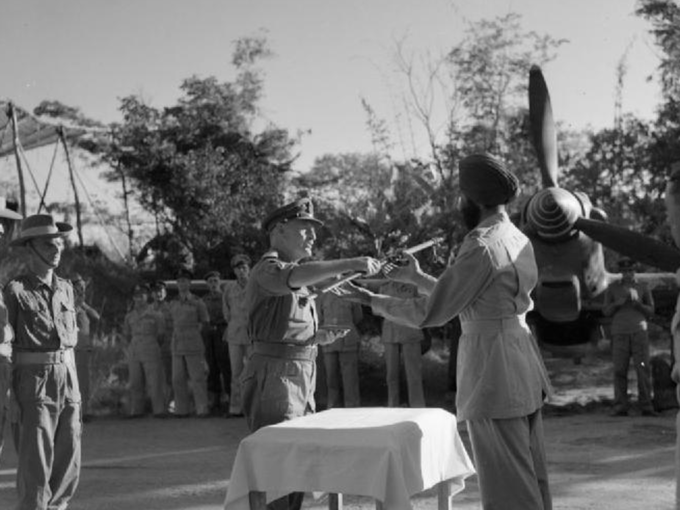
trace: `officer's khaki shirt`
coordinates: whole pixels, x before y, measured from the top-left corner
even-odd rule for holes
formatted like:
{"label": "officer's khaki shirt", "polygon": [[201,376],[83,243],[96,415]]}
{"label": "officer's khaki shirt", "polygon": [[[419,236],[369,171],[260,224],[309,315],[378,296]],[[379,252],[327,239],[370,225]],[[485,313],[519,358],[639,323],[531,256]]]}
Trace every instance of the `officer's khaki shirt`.
{"label": "officer's khaki shirt", "polygon": [[15,336],[14,343],[14,352],[27,351],[51,351],[74,347],[77,342],[76,313],[72,285],[66,280],[54,275],[51,285],[47,285],[30,272],[9,281],[4,290],[9,323],[13,328]]}
{"label": "officer's khaki shirt", "polygon": [[246,300],[248,312],[248,333],[251,341],[297,344],[305,344],[313,338],[317,330],[317,318],[313,297],[306,287],[295,289],[290,287],[288,283],[291,271],[299,264],[281,260],[276,251],[270,251],[253,267],[248,282],[246,293]]}
{"label": "officer's khaki shirt", "polygon": [[404,300],[379,295],[371,300],[374,311],[399,323],[423,327],[443,325],[459,314],[463,331],[460,339],[457,364],[457,413],[460,420],[515,418],[533,413],[542,406],[544,397],[551,394],[551,386],[536,343],[527,326],[504,329],[503,322],[524,323],[525,314],[534,306],[530,294],[537,281],[537,269],[532,245],[527,237],[513,225],[506,213],[500,213],[486,219],[467,235],[457,257],[439,278],[431,295]]}

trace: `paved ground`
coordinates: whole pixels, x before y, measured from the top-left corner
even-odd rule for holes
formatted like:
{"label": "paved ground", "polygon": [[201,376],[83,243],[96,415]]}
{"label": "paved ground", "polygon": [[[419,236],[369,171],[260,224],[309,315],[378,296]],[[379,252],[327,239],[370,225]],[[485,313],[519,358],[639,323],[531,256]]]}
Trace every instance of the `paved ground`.
{"label": "paved ground", "polygon": [[[240,440],[247,432],[243,419],[212,419],[204,420],[98,419],[86,425],[83,440],[83,467],[81,483],[77,495],[70,508],[74,510],[220,509],[225,495],[232,463]],[[637,510],[644,508],[660,510],[673,508],[674,472],[675,412],[670,410],[658,417],[611,418],[603,407],[589,412],[579,412],[562,415],[551,411],[546,418],[546,435],[555,510],[595,509]],[[10,446],[0,465],[0,510],[13,507],[16,458]],[[480,508],[476,481],[470,479],[465,491],[456,497],[454,507],[467,510]],[[435,510],[437,501],[430,491],[413,499],[415,510]],[[374,506],[366,498],[350,498],[345,501],[347,507],[367,509]],[[305,501],[306,508],[322,508],[326,502],[308,496]]]}

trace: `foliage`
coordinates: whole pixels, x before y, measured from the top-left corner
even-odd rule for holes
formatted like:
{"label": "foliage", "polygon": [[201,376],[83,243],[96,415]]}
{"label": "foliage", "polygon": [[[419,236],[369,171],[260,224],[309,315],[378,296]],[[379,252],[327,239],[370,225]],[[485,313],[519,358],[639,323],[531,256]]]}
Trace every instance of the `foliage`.
{"label": "foliage", "polygon": [[[193,253],[202,270],[212,267],[228,268],[228,255],[237,246],[247,252],[259,252],[263,240],[259,228],[262,212],[277,205],[284,186],[284,176],[292,162],[290,154],[294,143],[286,131],[270,125],[255,134],[254,126],[259,119],[257,103],[262,96],[263,80],[255,66],[259,59],[270,55],[265,39],[247,38],[237,41],[232,61],[238,73],[232,82],[221,83],[214,77],[205,78],[193,77],[184,80],[180,88],[182,95],[176,105],[161,109],[154,108],[135,95],[122,98],[120,107],[124,121],[115,128],[115,141],[108,152],[107,159],[116,170],[110,174],[110,179],[120,179],[123,174],[145,208],[155,214],[161,234],[170,233]],[[175,271],[178,264],[166,259],[167,264],[158,268],[167,274]]]}

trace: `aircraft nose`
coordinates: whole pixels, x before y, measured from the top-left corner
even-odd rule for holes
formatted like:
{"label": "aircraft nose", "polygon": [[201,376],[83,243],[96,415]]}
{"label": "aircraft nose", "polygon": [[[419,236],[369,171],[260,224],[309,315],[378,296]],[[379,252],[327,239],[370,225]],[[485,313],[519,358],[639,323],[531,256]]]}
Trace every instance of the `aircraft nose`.
{"label": "aircraft nose", "polygon": [[527,212],[527,220],[539,237],[547,241],[557,241],[566,239],[576,234],[574,227],[575,222],[583,213],[583,206],[576,196],[563,188],[549,187],[538,192],[530,201]]}

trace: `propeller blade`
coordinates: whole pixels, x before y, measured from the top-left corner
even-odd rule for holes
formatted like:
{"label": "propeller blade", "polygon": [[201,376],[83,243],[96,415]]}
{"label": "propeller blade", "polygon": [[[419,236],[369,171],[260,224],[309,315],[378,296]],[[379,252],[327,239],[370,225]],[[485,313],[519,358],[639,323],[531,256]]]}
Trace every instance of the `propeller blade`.
{"label": "propeller blade", "polygon": [[531,139],[537,154],[544,188],[557,186],[558,166],[556,133],[549,93],[540,68],[535,65],[530,68],[529,85],[529,111]]}
{"label": "propeller blade", "polygon": [[623,255],[643,263],[668,272],[674,272],[680,268],[680,250],[647,236],[604,222],[580,217],[576,220],[574,227],[601,244]]}

